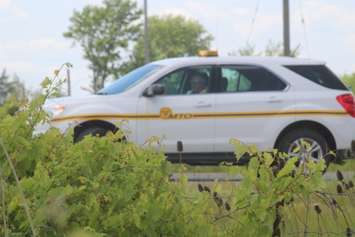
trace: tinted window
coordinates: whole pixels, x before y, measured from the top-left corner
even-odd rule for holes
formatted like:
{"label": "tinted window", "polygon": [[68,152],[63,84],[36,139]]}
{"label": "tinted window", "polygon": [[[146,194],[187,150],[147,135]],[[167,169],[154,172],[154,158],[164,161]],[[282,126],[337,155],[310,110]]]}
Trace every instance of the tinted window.
{"label": "tinted window", "polygon": [[326,66],[322,65],[293,65],[291,66],[284,66],[287,68],[301,76],[319,85],[323,86],[327,88],[341,90],[347,90],[346,86],[338,79],[336,75],[329,70]]}
{"label": "tinted window", "polygon": [[165,89],[165,94],[170,95],[176,95],[181,93],[182,91],[182,89],[186,75],[185,71],[183,70],[179,70],[168,75],[161,79],[158,83],[163,85]]}
{"label": "tinted window", "polygon": [[240,92],[263,91],[278,91],[282,90],[286,88],[286,84],[276,76],[263,68],[252,66],[225,66],[221,68],[221,76],[219,84],[219,92]]}
{"label": "tinted window", "polygon": [[194,94],[205,94],[210,92],[210,90],[212,79],[212,66],[202,66],[200,67],[193,67],[183,68],[173,72],[165,76],[156,82],[155,84],[162,84],[165,88],[165,94],[168,95]]}
{"label": "tinted window", "polygon": [[113,83],[99,91],[98,94],[106,95],[113,94],[117,94],[122,92],[132,87],[137,84],[142,80],[146,78],[154,73],[162,67],[162,66],[154,64],[148,64],[146,65],[136,69],[115,81]]}

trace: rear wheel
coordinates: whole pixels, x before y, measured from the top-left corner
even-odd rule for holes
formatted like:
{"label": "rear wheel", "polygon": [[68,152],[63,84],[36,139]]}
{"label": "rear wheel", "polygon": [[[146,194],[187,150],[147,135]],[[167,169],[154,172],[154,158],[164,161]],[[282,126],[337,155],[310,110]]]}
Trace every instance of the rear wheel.
{"label": "rear wheel", "polygon": [[329,146],[326,139],[320,133],[313,129],[309,129],[305,128],[305,129],[294,130],[289,132],[282,137],[277,147],[279,151],[287,153],[291,157],[299,157],[299,164],[312,160],[318,163],[322,159],[324,159],[327,167],[328,167],[330,161]]}

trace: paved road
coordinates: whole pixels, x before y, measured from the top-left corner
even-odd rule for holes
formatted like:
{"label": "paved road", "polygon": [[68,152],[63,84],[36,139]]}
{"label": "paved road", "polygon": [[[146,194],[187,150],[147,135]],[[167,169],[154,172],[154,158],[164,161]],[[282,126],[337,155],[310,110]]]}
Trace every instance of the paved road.
{"label": "paved road", "polygon": [[[216,181],[223,182],[239,182],[243,180],[243,176],[239,174],[232,175],[227,173],[183,173],[183,175],[187,176],[189,182],[212,182]],[[324,179],[327,181],[332,181],[337,179],[336,177],[336,173],[334,172],[326,172],[328,173],[324,174]],[[342,172],[345,179],[351,179],[355,176],[355,172]],[[171,178],[172,180],[177,181],[180,176],[179,174],[175,173],[174,173]]]}

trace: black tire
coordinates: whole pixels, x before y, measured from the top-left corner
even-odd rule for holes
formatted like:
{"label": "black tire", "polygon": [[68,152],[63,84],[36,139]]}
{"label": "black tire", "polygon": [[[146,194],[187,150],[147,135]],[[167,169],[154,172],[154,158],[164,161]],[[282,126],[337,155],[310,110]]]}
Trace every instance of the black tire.
{"label": "black tire", "polygon": [[107,133],[111,131],[111,130],[101,127],[95,126],[93,127],[89,127],[84,130],[77,135],[74,140],[74,142],[79,142],[84,139],[84,137],[89,135],[94,136],[102,137],[106,135]]}
{"label": "black tire", "polygon": [[328,144],[326,139],[321,133],[314,129],[306,128],[303,129],[296,129],[289,132],[282,137],[278,143],[276,147],[280,152],[283,152],[288,153],[291,144],[299,139],[303,138],[307,139],[311,139],[317,142],[321,148],[323,154],[323,158],[325,162],[327,168],[329,164],[332,159],[332,155],[330,155],[330,148],[329,150],[330,145]]}

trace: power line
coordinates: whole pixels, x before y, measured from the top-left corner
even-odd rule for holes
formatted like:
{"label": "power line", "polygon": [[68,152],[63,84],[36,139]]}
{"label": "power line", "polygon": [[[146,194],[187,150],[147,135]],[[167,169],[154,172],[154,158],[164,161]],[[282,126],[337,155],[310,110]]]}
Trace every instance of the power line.
{"label": "power line", "polygon": [[301,22],[303,28],[304,38],[307,54],[308,57],[310,57],[309,42],[308,43],[307,28],[304,14],[303,5],[303,1],[301,0],[299,0],[299,7]]}
{"label": "power line", "polygon": [[260,7],[260,2],[262,1],[258,0],[256,3],[256,5],[252,19],[250,29],[250,31],[247,38],[247,45],[249,45],[251,40],[252,34],[253,34],[256,22],[256,20]]}

